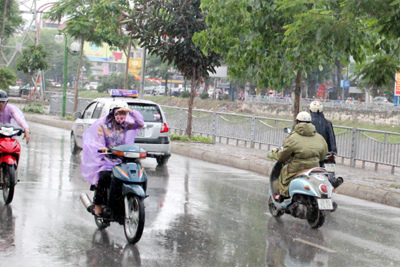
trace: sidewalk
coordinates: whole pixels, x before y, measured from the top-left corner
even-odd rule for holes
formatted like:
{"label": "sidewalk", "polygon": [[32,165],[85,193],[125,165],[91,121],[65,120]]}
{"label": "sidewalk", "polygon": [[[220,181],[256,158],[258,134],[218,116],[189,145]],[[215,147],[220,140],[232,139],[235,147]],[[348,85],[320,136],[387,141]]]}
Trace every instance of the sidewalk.
{"label": "sidewalk", "polygon": [[[390,171],[380,170],[376,172],[373,170],[358,168],[353,168],[347,165],[337,164],[337,170],[336,175],[344,177],[344,182],[335,192],[341,194],[396,207],[400,207],[400,176],[395,174],[391,174]],[[238,146],[226,145],[218,143],[214,144],[197,143],[191,142],[172,142],[172,155],[174,153],[199,159],[210,162],[229,166],[259,173],[268,176],[274,163],[274,161],[267,158],[268,151],[257,149],[246,148]],[[57,116],[25,113],[26,121],[36,122],[69,130],[72,129],[73,122],[68,120],[63,119]]]}

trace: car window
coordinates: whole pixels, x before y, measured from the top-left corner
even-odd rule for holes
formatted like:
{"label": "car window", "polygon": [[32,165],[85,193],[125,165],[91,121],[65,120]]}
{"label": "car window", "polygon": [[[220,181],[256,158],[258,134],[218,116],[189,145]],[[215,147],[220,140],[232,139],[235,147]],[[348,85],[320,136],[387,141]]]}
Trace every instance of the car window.
{"label": "car window", "polygon": [[92,117],[93,112],[97,104],[97,102],[94,102],[90,104],[85,110],[83,115],[83,119],[87,119]]}
{"label": "car window", "polygon": [[130,108],[137,111],[141,113],[145,122],[161,122],[162,124],[163,120],[159,107],[157,105],[149,104],[137,104],[129,103],[129,108]]}
{"label": "car window", "polygon": [[100,116],[104,106],[104,103],[98,103],[93,113],[92,118],[96,119],[101,117]]}

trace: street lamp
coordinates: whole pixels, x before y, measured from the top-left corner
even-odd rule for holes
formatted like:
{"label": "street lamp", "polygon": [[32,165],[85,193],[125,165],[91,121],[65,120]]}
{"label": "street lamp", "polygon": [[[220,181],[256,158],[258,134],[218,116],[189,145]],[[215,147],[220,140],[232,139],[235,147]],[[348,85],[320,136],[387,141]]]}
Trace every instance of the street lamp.
{"label": "street lamp", "polygon": [[67,36],[63,34],[59,33],[55,36],[55,42],[58,43],[62,43],[64,40],[64,59],[63,80],[63,100],[62,113],[62,117],[65,117],[66,113],[66,99],[67,83],[68,61],[68,53],[73,54],[71,55],[78,54],[76,53],[80,50],[80,46],[79,43],[73,42],[70,49],[68,47],[67,40]]}

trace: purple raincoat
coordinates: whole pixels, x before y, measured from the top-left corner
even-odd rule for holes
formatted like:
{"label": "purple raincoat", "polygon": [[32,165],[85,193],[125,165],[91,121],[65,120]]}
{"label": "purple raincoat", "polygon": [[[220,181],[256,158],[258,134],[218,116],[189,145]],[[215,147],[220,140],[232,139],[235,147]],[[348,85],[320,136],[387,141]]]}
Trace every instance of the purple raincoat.
{"label": "purple raincoat", "polygon": [[143,122],[143,117],[139,112],[134,110],[126,116],[126,120],[121,125],[113,126],[113,117],[107,115],[97,120],[87,129],[83,135],[82,144],[82,149],[81,174],[87,182],[93,185],[97,183],[99,179],[99,173],[102,171],[111,171],[114,166],[120,163],[120,159],[111,159],[99,153],[98,150],[105,147],[111,148],[120,145],[128,144],[133,145],[137,133],[142,127],[136,122],[139,121]]}
{"label": "purple raincoat", "polygon": [[29,127],[25,120],[25,118],[22,112],[19,108],[14,105],[7,103],[7,104],[4,109],[0,112],[0,123],[3,124],[11,124],[15,126],[20,127],[24,129],[29,129]]}

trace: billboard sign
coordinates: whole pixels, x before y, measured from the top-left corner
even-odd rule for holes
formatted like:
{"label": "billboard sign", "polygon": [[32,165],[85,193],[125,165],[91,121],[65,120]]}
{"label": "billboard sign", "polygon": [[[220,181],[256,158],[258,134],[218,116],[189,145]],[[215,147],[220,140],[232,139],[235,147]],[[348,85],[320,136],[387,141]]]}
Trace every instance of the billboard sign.
{"label": "billboard sign", "polygon": [[400,96],[400,72],[397,72],[395,78],[395,86],[394,95],[396,96]]}

